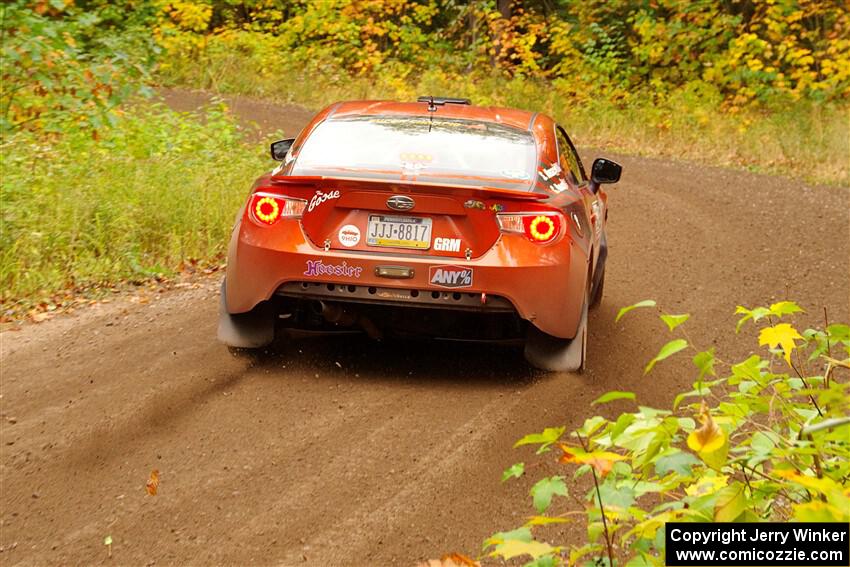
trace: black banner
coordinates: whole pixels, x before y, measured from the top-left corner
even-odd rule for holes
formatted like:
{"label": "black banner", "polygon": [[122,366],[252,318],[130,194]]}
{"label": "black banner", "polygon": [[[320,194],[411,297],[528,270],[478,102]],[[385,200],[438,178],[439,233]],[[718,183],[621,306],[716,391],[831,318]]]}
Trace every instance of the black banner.
{"label": "black banner", "polygon": [[702,566],[784,566],[825,567],[850,565],[850,523],[688,523],[673,522],[665,524],[665,538],[666,544],[665,563],[669,566],[697,567]]}

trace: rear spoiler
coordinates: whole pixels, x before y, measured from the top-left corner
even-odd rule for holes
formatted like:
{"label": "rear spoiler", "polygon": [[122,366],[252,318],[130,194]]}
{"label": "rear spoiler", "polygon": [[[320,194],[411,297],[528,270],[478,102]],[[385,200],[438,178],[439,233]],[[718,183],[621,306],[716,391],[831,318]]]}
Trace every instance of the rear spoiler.
{"label": "rear spoiler", "polygon": [[389,191],[404,189],[430,193],[472,196],[482,198],[488,197],[502,199],[535,201],[548,199],[550,195],[526,191],[520,191],[482,186],[472,186],[432,183],[422,183],[414,181],[371,179],[331,176],[295,176],[273,175],[270,179],[274,185],[290,185],[323,187],[329,184],[344,188]]}

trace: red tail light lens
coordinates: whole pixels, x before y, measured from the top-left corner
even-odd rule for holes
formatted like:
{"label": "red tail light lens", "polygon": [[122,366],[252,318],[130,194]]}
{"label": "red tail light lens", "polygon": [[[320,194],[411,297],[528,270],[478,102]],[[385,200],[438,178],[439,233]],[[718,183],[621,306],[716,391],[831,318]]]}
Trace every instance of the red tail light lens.
{"label": "red tail light lens", "polygon": [[272,197],[258,197],[253,208],[254,216],[263,223],[268,224],[272,224],[280,218],[280,206],[277,200]]}
{"label": "red tail light lens", "polygon": [[271,226],[277,222],[282,218],[300,218],[306,206],[305,200],[264,193],[257,193],[252,196],[249,210],[251,218],[257,223],[264,226]]}
{"label": "red tail light lens", "polygon": [[526,236],[537,242],[548,242],[555,238],[560,232],[560,218],[554,215],[538,215],[534,216],[528,216],[523,219]]}
{"label": "red tail light lens", "polygon": [[561,234],[561,216],[556,213],[522,213],[518,214],[498,214],[497,218],[502,232],[522,233],[532,242],[541,243],[547,243],[556,239]]}

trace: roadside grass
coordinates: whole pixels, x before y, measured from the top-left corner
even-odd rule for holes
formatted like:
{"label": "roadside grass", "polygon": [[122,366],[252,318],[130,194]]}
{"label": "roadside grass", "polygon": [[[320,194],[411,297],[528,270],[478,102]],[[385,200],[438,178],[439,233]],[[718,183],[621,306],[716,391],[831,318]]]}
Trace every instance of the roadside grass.
{"label": "roadside grass", "polygon": [[[73,124],[51,139],[25,130],[6,136],[0,144],[0,319],[25,311],[29,306],[53,302],[61,294],[83,295],[122,282],[138,282],[173,276],[185,266],[202,267],[221,264],[233,218],[256,174],[269,165],[258,144],[247,143],[243,132],[223,106],[212,105],[195,115],[175,112],[161,105],[140,103],[125,107],[114,126],[96,132]],[[506,105],[549,112],[570,128],[577,144],[642,155],[670,157],[795,176],[817,183],[850,185],[850,117],[847,108],[804,102],[770,112],[731,114],[719,112],[719,100],[700,90],[685,91],[658,105],[638,101],[618,106],[601,98],[575,106],[562,92],[566,86],[524,79],[496,77],[460,78],[437,69],[415,77],[389,71],[374,77],[353,78],[332,65],[317,63],[309,69],[264,65],[250,51],[211,51],[202,62],[174,57],[158,71],[162,82],[232,94],[242,94],[318,108],[333,101],[354,98],[391,98],[411,100],[423,92],[466,96],[481,104]]]}
{"label": "roadside grass", "polygon": [[245,145],[242,132],[221,105],[213,105],[194,115],[176,113],[160,105],[142,103],[125,110],[115,127],[99,131],[97,137],[88,129],[69,127],[64,135],[48,142],[25,131],[7,137],[2,144],[2,161],[0,249],[0,280],[3,310],[7,315],[34,303],[49,301],[56,294],[174,275],[184,265],[210,265],[222,261],[234,217],[254,178],[268,164],[256,145]]}
{"label": "roadside grass", "polygon": [[561,80],[550,83],[522,78],[459,76],[441,69],[429,70],[416,76],[394,71],[391,64],[375,76],[353,77],[332,64],[315,61],[308,69],[282,61],[270,66],[267,54],[245,49],[209,49],[195,58],[174,56],[158,70],[159,79],[168,85],[202,89],[220,93],[252,96],[302,105],[315,110],[336,100],[364,98],[414,100],[417,95],[430,94],[469,97],[477,104],[509,106],[547,112],[570,129],[576,145],[609,149],[628,154],[672,158],[800,178],[811,183],[850,186],[850,106],[799,101],[767,109],[723,112],[719,95],[701,82],[678,92],[661,102],[635,96],[629,102],[615,103],[602,97],[570,95],[570,86]]}

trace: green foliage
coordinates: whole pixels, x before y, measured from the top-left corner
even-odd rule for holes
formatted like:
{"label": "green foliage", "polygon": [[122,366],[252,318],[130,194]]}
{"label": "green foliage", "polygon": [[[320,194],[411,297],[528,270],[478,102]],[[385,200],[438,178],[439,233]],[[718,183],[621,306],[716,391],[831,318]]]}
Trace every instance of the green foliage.
{"label": "green foliage", "polygon": [[646,366],[644,370],[645,374],[650,372],[657,362],[661,361],[688,347],[688,342],[683,339],[674,339],[665,344],[658,353]]}
{"label": "green foliage", "polygon": [[736,332],[739,332],[741,328],[747,321],[752,320],[756,322],[765,317],[773,316],[779,318],[786,315],[802,312],[801,308],[793,302],[784,301],[772,304],[770,307],[757,307],[752,310],[742,306],[737,306],[735,313],[744,315],[738,322],[736,326]]}
{"label": "green foliage", "polygon": [[507,468],[503,473],[502,478],[502,483],[512,478],[517,478],[521,477],[524,473],[524,463],[520,462],[521,463],[516,463]]}
{"label": "green foliage", "polygon": [[626,100],[644,91],[661,100],[678,91],[724,99],[732,109],[756,100],[764,102],[779,99],[838,99],[850,96],[850,41],[844,38],[850,19],[840,0],[817,2],[809,0],[746,0],[730,3],[622,0],[562,0],[558,2],[508,2],[498,6],[494,0],[374,0],[355,2],[351,0],[255,0],[239,5],[225,0],[201,2],[175,1],[163,4],[157,33],[171,55],[197,57],[217,43],[239,43],[238,32],[259,35],[266,47],[258,56],[277,61],[280,53],[286,53],[286,64],[319,65],[332,61],[354,75],[395,73],[403,78],[436,66],[463,75],[473,68],[513,76],[563,80],[570,96],[582,102],[598,97],[600,92],[615,100]]}
{"label": "green foliage", "polygon": [[664,314],[666,315],[661,315],[661,318],[668,327],[671,332],[677,327],[685,322],[689,319],[690,315],[686,314],[680,315],[668,315]]}
{"label": "green foliage", "polygon": [[524,445],[535,444],[539,445],[538,452],[544,452],[545,451],[562,436],[566,429],[565,427],[560,427],[556,428],[547,428],[541,433],[527,435],[515,443],[514,447],[518,447]]}
{"label": "green foliage", "polygon": [[[485,551],[504,557],[522,557],[533,565],[545,560],[551,565],[575,564],[596,556],[598,563],[664,564],[664,522],[837,521],[850,521],[850,372],[850,326],[838,323],[800,333],[789,323],[776,323],[776,319],[803,311],[797,304],[788,301],[753,309],[737,308],[748,320],[761,325],[759,343],[772,348],[767,356],[755,355],[735,364],[721,363],[712,350],[699,351],[682,338],[665,347],[656,359],[690,348],[696,352],[693,361],[699,374],[692,390],[678,395],[671,411],[645,407],[610,419],[595,415],[570,434],[560,427],[524,437],[518,445],[558,445],[559,463],[576,466],[575,479],[590,478],[585,509],[568,510],[567,500],[553,501],[551,496],[568,492],[562,476],[546,477],[534,484],[531,492],[534,509],[545,516],[534,516],[520,529],[501,533],[485,541]],[[571,548],[544,541],[544,533],[534,528],[579,515],[586,517],[587,542]],[[611,392],[596,402],[630,398],[626,392]],[[722,377],[706,382],[703,378],[717,374]],[[659,318],[670,328],[666,314]]]}
{"label": "green foliage", "polygon": [[698,352],[692,359],[693,364],[697,367],[700,372],[697,380],[702,380],[706,374],[713,376],[717,375],[714,369],[715,357],[715,350],[713,347],[706,351]]}
{"label": "green foliage", "polygon": [[617,400],[624,399],[635,400],[636,398],[635,394],[631,392],[611,391],[598,398],[598,399],[591,403],[591,405],[595,405],[599,404],[606,403]]}
{"label": "green foliage", "polygon": [[552,499],[555,495],[566,496],[568,494],[566,485],[562,476],[554,476],[550,478],[544,478],[538,481],[531,489],[530,493],[532,497],[534,506],[540,514],[544,513],[550,506]]}
{"label": "green foliage", "polygon": [[[525,555],[530,555],[533,559],[549,556],[557,550],[548,544],[535,541],[529,527],[522,527],[512,531],[496,533],[484,542],[485,551],[489,549],[491,556],[498,556],[506,560]],[[545,565],[544,562],[537,565]]]}
{"label": "green foliage", "polygon": [[173,271],[195,262],[202,264],[219,261],[224,251],[234,216],[256,174],[265,162],[257,147],[245,145],[234,121],[220,105],[209,108],[199,117],[179,114],[158,106],[138,106],[117,117],[115,127],[103,131],[98,141],[87,131],[75,130],[46,144],[36,132],[21,130],[3,141],[2,226],[0,230],[0,281],[3,303],[44,298],[63,290],[114,283],[123,279],[141,280]]}
{"label": "green foliage", "polygon": [[850,94],[850,40],[845,39],[850,22],[840,2],[749,0],[727,3],[619,0],[497,3],[493,0],[328,0],[171,1],[147,0],[16,0],[2,6],[2,80],[0,84],[0,129],[7,131],[23,128],[54,133],[81,126],[98,133],[113,121],[116,106],[136,92],[145,92],[148,70],[155,65],[157,81],[218,91],[275,98],[316,108],[339,99],[362,98],[410,99],[423,92],[471,97],[476,103],[519,107],[547,112],[569,127],[579,144],[648,155],[673,155],[699,161],[800,175],[815,182],[850,183],[847,101]]}
{"label": "green foliage", "polygon": [[638,308],[651,307],[656,307],[656,302],[653,300],[644,300],[634,304],[620,309],[614,321],[617,322],[626,314],[633,310]]}
{"label": "green foliage", "polygon": [[0,35],[2,42],[0,59],[0,134],[22,129],[52,133],[59,133],[66,129],[86,128],[96,132],[115,123],[115,109],[132,95],[147,93],[142,83],[156,48],[149,33],[145,35],[125,22],[120,34],[110,33],[109,13],[96,10],[83,11],[66,5],[62,0],[34,3],[18,0],[0,6]]}
{"label": "green foliage", "polygon": [[[299,103],[315,109],[340,99],[365,98],[410,100],[421,94],[447,94],[470,98],[478,104],[515,107],[546,112],[567,126],[579,144],[648,155],[669,155],[693,160],[797,175],[818,182],[850,184],[847,100],[850,77],[849,43],[839,37],[847,26],[845,13],[831,2],[816,6],[805,3],[785,16],[760,1],[729,4],[665,2],[651,7],[642,2],[514,2],[507,17],[498,12],[493,1],[456,2],[447,0],[373,0],[366,2],[335,0],[331,2],[272,1],[251,3],[247,12],[224,3],[169,2],[154,31],[167,56],[162,58],[156,74],[165,83]],[[777,30],[786,30],[780,42],[768,39],[742,44],[736,40],[745,32],[772,38]],[[761,52],[764,42],[773,42],[769,58]],[[757,58],[765,69],[752,72]],[[795,54],[818,53],[813,60]]]}

